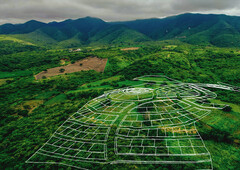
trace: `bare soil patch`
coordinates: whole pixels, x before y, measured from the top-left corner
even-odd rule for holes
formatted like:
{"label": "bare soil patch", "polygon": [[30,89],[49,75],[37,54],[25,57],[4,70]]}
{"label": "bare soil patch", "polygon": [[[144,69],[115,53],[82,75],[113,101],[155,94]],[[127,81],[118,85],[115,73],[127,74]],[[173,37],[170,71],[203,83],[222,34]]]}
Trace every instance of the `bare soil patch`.
{"label": "bare soil patch", "polygon": [[[46,71],[41,72],[34,77],[37,79],[41,79],[44,77],[50,77],[58,75],[61,75],[67,73],[79,72],[80,71],[94,70],[98,72],[103,72],[104,70],[108,59],[103,59],[95,57],[89,57],[78,61],[73,64],[69,64],[65,66],[62,66],[49,69]],[[62,72],[58,71],[61,69],[63,69],[66,71]]]}
{"label": "bare soil patch", "polygon": [[120,49],[123,51],[136,50],[140,49],[138,48],[140,47],[132,47],[128,48]]}

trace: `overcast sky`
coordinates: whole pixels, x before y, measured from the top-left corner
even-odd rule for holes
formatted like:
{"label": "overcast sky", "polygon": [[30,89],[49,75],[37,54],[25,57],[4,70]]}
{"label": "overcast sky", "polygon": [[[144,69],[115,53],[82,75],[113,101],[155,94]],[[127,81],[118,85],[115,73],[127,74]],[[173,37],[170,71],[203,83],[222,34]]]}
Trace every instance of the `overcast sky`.
{"label": "overcast sky", "polygon": [[199,13],[211,13],[220,14],[235,15],[240,16],[240,0],[0,0],[0,24],[9,23],[21,23],[33,19],[45,22],[56,21],[61,21],[69,18],[74,19],[83,17],[88,16],[97,17],[102,19],[106,21],[113,21],[130,20],[148,18],[159,17],[159,18],[188,12]]}

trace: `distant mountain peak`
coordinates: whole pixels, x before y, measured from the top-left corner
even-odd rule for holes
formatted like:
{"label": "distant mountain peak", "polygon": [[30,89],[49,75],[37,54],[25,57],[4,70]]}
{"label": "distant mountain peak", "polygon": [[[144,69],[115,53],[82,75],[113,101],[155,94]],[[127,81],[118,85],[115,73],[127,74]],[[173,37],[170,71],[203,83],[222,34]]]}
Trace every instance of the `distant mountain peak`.
{"label": "distant mountain peak", "polygon": [[93,21],[96,22],[94,21],[102,22],[106,22],[101,19],[100,18],[87,16],[88,17],[79,18],[75,20],[72,21],[79,21],[84,20],[89,21]]}
{"label": "distant mountain peak", "polygon": [[30,20],[26,22],[25,23],[25,24],[30,23],[44,23],[36,20]]}
{"label": "distant mountain peak", "polygon": [[186,13],[169,17],[161,18],[140,19],[132,21],[110,22],[106,22],[99,18],[89,16],[72,20],[70,19],[64,21],[58,22],[43,23],[35,20],[31,20],[23,24],[5,24],[0,26],[0,34],[29,34],[28,39],[32,39],[32,43],[36,43],[40,42],[44,43],[51,40],[52,43],[61,43],[65,45],[65,47],[69,46],[73,47],[74,45],[95,43],[93,41],[100,43],[110,44],[119,42],[124,43],[145,41],[150,40],[154,41],[175,39],[192,44],[210,44],[218,46],[225,46],[234,44],[234,46],[240,47],[240,17],[215,14]]}
{"label": "distant mountain peak", "polygon": [[100,20],[102,19],[95,17],[87,16],[82,18],[89,19],[100,19]]}

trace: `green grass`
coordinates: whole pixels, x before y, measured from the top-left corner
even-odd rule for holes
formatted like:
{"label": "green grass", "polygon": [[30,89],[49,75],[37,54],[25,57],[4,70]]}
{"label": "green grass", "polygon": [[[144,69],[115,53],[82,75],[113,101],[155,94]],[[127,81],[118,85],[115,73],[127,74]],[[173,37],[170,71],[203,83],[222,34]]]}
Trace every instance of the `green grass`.
{"label": "green grass", "polygon": [[213,100],[215,103],[224,104],[230,105],[233,109],[231,112],[225,112],[221,110],[216,109],[212,109],[212,111],[209,115],[202,119],[202,121],[213,127],[222,131],[224,131],[229,132],[232,136],[233,134],[235,139],[236,138],[240,139],[239,131],[240,123],[240,116],[239,118],[240,110],[240,106],[238,105],[225,102],[222,102],[218,100]]}
{"label": "green grass", "polygon": [[139,78],[139,80],[146,81],[157,81],[155,82],[162,81],[169,81],[167,78],[163,77],[151,77],[145,76],[147,77],[143,77]]}
{"label": "green grass", "polygon": [[59,92],[53,91],[48,91],[50,92],[46,92],[38,94],[35,98],[36,99],[41,100],[45,100],[49,98]]}
{"label": "green grass", "polygon": [[119,85],[122,86],[120,85],[130,86],[139,85],[143,83],[144,82],[138,81],[133,81],[128,80],[124,81],[122,81],[118,82]]}
{"label": "green grass", "polygon": [[107,62],[105,66],[104,73],[106,69],[106,72],[109,66],[110,66],[109,61],[108,59]]}
{"label": "green grass", "polygon": [[213,164],[213,168],[216,169],[238,169],[239,167],[239,159],[240,157],[239,146],[236,146],[230,145],[226,143],[221,143],[210,140],[204,140],[204,142],[207,148],[211,154]]}
{"label": "green grass", "polygon": [[[71,53],[67,50],[59,50],[55,49],[50,51],[41,50],[37,51],[16,52],[14,48],[12,54],[3,56],[1,61],[3,70],[10,70],[7,72],[0,72],[1,81],[3,82],[7,79],[14,79],[8,84],[1,86],[1,90],[3,100],[1,107],[1,125],[3,153],[4,153],[3,168],[8,169],[14,168],[21,169],[37,169],[44,168],[53,169],[57,167],[53,165],[32,165],[24,163],[54,132],[70,115],[74,113],[85,104],[92,99],[99,96],[109,89],[118,89],[127,86],[132,86],[139,85],[144,88],[143,81],[131,81],[131,77],[126,77],[129,75],[136,77],[150,74],[154,75],[158,73],[163,74],[169,77],[186,82],[207,83],[215,83],[219,81],[225,82],[233,85],[238,85],[239,75],[238,67],[239,63],[239,49],[195,46],[177,43],[177,47],[170,45],[175,42],[165,41],[158,44],[142,44],[142,48],[138,50],[125,52],[119,50],[119,47],[110,47],[98,48],[97,46],[95,51],[88,51],[75,53]],[[211,113],[202,120],[206,126],[211,126],[209,131],[197,126],[197,128],[203,135],[215,129],[228,132],[235,142],[232,143],[216,142],[215,137],[210,137],[204,141],[213,158],[214,169],[237,169],[236,163],[239,156],[235,151],[240,148],[235,144],[239,142],[239,134],[240,120],[239,118],[240,108],[238,104],[227,103],[217,100],[211,100],[212,102],[220,104],[228,104],[234,109],[230,112],[225,112],[213,109]],[[81,72],[59,76],[49,79],[38,81],[34,80],[31,70],[35,73],[52,67],[56,67],[61,59],[66,57],[71,61],[76,60],[87,55],[92,56],[98,56],[102,58],[108,58],[108,63],[104,73],[89,72]],[[25,117],[19,114],[24,104],[31,104],[40,100],[43,102]],[[122,121],[123,117],[129,114],[137,114],[137,107],[133,111],[134,113],[129,113],[130,110],[140,104],[134,101],[132,106],[125,109],[123,113],[118,114],[120,119],[113,123],[117,126]],[[124,167],[116,165],[118,169],[130,169],[137,168],[141,169],[139,164],[135,166],[127,165]],[[166,81],[166,85],[172,85],[172,82],[159,78],[154,78],[150,81]],[[152,86],[146,85],[150,88],[157,88],[161,86],[159,82]],[[237,99],[227,95],[221,95],[233,101]],[[144,116],[138,116],[138,121],[147,119]],[[169,49],[163,49],[162,45],[169,46]],[[147,169],[149,167],[144,164],[143,168]],[[108,155],[110,159],[116,159],[110,155]],[[117,115],[113,112],[106,114]],[[102,169],[99,165],[95,168]],[[41,39],[41,37],[35,37],[37,43],[37,38]],[[150,65],[144,65],[150,61]],[[189,109],[195,106],[189,103],[191,106]],[[172,152],[178,152],[178,150],[172,150]],[[19,71],[10,72],[11,70],[17,70]],[[128,47],[128,43],[123,45]],[[153,165],[152,167],[148,169],[154,169]],[[118,112],[121,108],[116,109]]]}
{"label": "green grass", "polygon": [[82,86],[80,87],[94,86],[99,86],[103,83],[110,83],[114,81],[119,81],[119,79],[123,76],[116,76],[112,77],[109,78],[105,79],[104,79],[94,82],[85,84]]}
{"label": "green grass", "polygon": [[80,88],[76,90],[71,90],[65,93],[68,94],[72,93],[76,93],[92,90],[102,90],[107,89],[105,90],[110,89],[108,90],[113,89],[110,85],[106,85],[104,86],[100,86],[85,88],[87,87],[83,88]]}
{"label": "green grass", "polygon": [[5,35],[0,35],[0,41],[11,41],[20,43],[26,45],[35,45],[31,43],[17,38],[11,36]]}
{"label": "green grass", "polygon": [[61,94],[57,96],[44,103],[44,105],[51,105],[64,102],[66,99],[66,95],[65,94]]}
{"label": "green grass", "polygon": [[239,105],[226,102],[224,102],[219,100],[213,99],[209,100],[213,103],[220,104],[228,105],[232,107],[232,111],[237,112],[239,112],[240,114],[240,106]]}
{"label": "green grass", "polygon": [[0,72],[0,79],[8,78],[19,77],[29,76],[33,74],[32,73],[31,71],[15,71],[13,72]]}

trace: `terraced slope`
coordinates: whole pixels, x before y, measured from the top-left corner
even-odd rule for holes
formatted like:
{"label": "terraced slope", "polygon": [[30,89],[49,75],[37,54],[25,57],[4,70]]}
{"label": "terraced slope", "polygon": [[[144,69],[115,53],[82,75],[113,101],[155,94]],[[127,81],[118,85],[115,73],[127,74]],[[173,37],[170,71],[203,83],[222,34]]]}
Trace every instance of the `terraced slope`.
{"label": "terraced slope", "polygon": [[[210,114],[212,110],[225,108],[227,105],[215,104],[210,103],[207,99],[216,97],[216,94],[202,87],[208,85],[202,84],[182,83],[164,76],[145,76],[134,79],[139,83],[134,86],[115,90],[108,91],[104,94],[90,101],[86,104],[77,112],[68,118],[56,131],[51,137],[27,162],[30,163],[53,163],[62,164],[78,168],[83,168],[90,169],[96,164],[156,164],[189,166],[194,166],[195,169],[213,169],[211,154],[208,150],[196,127],[195,122]],[[211,84],[212,87],[235,91],[239,91],[239,89],[222,85],[215,85]]]}

